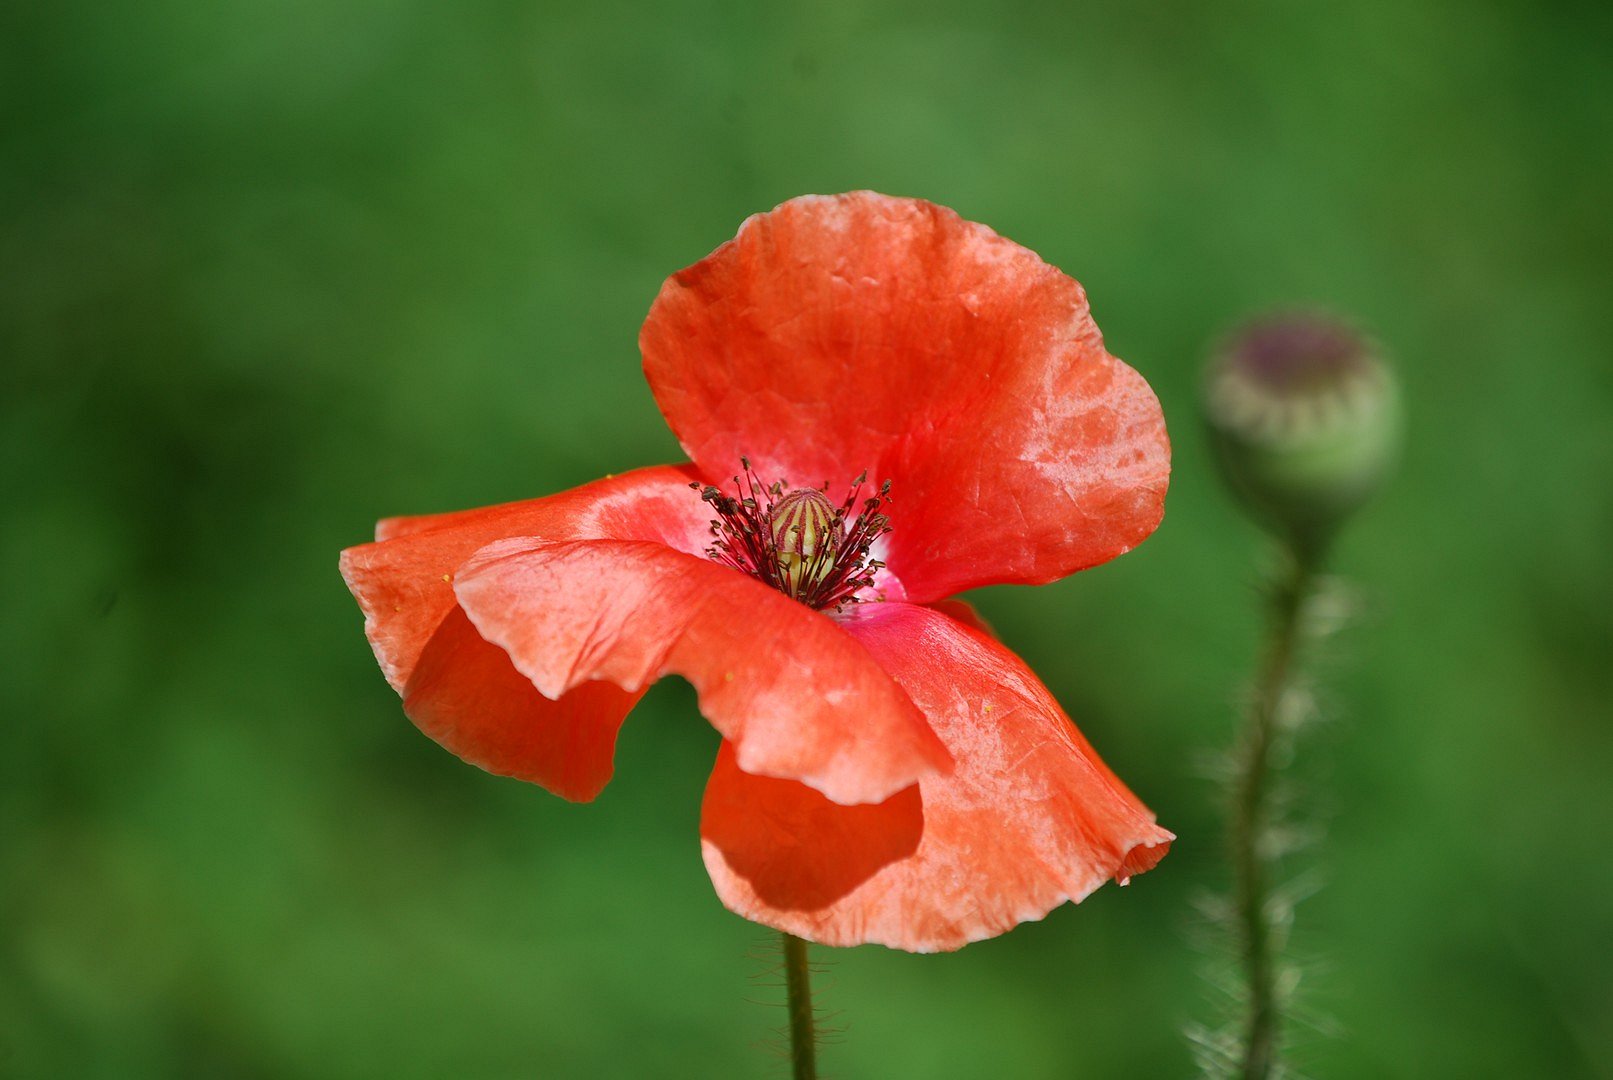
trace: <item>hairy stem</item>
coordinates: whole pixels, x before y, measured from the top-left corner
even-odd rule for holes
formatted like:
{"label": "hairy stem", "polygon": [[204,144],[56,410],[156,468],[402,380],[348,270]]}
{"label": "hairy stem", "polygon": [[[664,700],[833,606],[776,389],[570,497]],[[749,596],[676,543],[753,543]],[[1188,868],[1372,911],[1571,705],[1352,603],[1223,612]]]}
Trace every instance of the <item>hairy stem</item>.
{"label": "hairy stem", "polygon": [[1282,701],[1289,687],[1301,637],[1301,614],[1314,582],[1316,559],[1302,549],[1294,550],[1275,592],[1271,633],[1237,763],[1230,833],[1235,880],[1234,899],[1249,995],[1241,1076],[1246,1080],[1268,1080],[1278,1061],[1280,1009],[1277,999],[1273,930],[1269,907],[1271,856],[1262,843],[1270,824],[1270,785],[1273,745],[1277,739]]}
{"label": "hairy stem", "polygon": [[816,1080],[817,1073],[815,1064],[816,1036],[808,959],[807,942],[788,933],[781,933],[787,991],[792,1069],[793,1080]]}

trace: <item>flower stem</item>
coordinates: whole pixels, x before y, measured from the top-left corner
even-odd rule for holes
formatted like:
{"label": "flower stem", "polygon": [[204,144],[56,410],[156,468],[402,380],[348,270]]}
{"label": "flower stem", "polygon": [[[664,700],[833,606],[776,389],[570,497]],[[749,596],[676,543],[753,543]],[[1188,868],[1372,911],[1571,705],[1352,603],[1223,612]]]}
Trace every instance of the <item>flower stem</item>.
{"label": "flower stem", "polygon": [[805,941],[788,933],[781,933],[786,981],[793,1080],[816,1080],[817,1073],[815,1061],[816,1037],[807,948]]}
{"label": "flower stem", "polygon": [[1248,986],[1248,1009],[1241,1076],[1246,1080],[1266,1080],[1273,1075],[1278,1062],[1280,1005],[1277,999],[1275,947],[1269,897],[1272,855],[1264,842],[1271,822],[1270,785],[1273,746],[1278,736],[1282,703],[1290,683],[1300,642],[1302,613],[1315,579],[1317,555],[1296,544],[1275,592],[1271,634],[1237,764],[1230,838],[1235,877],[1234,898]]}

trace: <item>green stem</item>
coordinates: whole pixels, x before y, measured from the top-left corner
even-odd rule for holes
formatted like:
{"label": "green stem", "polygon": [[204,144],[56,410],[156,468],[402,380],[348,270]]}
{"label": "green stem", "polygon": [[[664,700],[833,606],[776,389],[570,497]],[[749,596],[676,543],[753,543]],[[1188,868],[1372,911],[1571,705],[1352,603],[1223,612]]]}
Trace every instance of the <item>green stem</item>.
{"label": "green stem", "polygon": [[816,1037],[806,941],[787,933],[781,933],[785,969],[793,1080],[816,1080],[817,1073],[815,1061]]}
{"label": "green stem", "polygon": [[1280,1008],[1277,1000],[1273,934],[1269,906],[1271,855],[1261,847],[1269,825],[1269,800],[1272,750],[1278,734],[1280,708],[1290,682],[1300,641],[1302,609],[1314,582],[1316,557],[1302,550],[1294,550],[1275,594],[1271,637],[1258,681],[1236,775],[1230,837],[1235,877],[1234,900],[1242,941],[1249,995],[1242,1077],[1246,1080],[1266,1080],[1273,1075],[1278,1056]]}

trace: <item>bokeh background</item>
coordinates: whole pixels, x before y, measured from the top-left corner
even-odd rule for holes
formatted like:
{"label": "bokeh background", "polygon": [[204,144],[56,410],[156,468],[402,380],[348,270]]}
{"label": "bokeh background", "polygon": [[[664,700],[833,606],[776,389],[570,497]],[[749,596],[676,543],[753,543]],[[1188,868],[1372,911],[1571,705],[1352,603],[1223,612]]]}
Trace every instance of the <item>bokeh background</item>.
{"label": "bokeh background", "polygon": [[1258,645],[1262,541],[1222,496],[1195,420],[1196,377],[1208,344],[1247,312],[1319,301],[1355,315],[1398,360],[1412,425],[1402,475],[1350,533],[1336,560],[1365,603],[1327,670],[1328,724],[1311,744],[1329,885],[1301,909],[1310,1004],[1344,1035],[1301,1034],[1301,1064],[1315,1078],[1613,1076],[1610,654],[1613,521],[1612,26],[1607,5],[1480,2],[796,5],[257,0],[111,5],[70,0],[0,10],[0,934],[0,1073],[22,1077],[750,1077],[785,1071],[766,1034],[782,1021],[757,931],[718,906],[697,855],[697,808],[716,740],[683,684],[658,686],[624,730],[615,784],[585,808],[465,766],[414,731],[375,668],[335,561],[380,515],[466,507],[549,492],[678,453],[639,374],[635,332],[662,278],[730,237],[744,216],[800,193],[866,187],[933,198],[1022,242],[1085,282],[1110,346],[1153,381],[1175,435],[1175,473],[1165,526],[1134,554],[1046,589],[983,591],[975,600],[1181,841],[1158,871],[951,957],[913,957],[871,947],[836,954],[820,984],[844,1031],[823,1062],[836,1077],[1182,1077],[1192,1072],[1180,1028],[1210,1015],[1191,901],[1223,884],[1217,792],[1198,765],[1232,738],[1234,697]]}

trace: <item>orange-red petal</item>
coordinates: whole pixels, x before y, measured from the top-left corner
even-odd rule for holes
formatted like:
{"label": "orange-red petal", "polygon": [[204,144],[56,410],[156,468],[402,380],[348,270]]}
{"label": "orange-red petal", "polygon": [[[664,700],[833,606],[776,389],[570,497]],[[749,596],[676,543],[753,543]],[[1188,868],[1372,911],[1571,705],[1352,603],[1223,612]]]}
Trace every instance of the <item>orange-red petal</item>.
{"label": "orange-red petal", "polygon": [[798,780],[842,804],[878,802],[951,762],[920,712],[862,645],[833,620],[740,573],[657,543],[606,541],[555,543],[516,538],[489,545],[460,568],[453,583],[460,603],[481,635],[508,653],[517,669],[548,697],[560,697],[597,678],[636,692],[667,673],[686,677],[698,694],[701,712],[734,746],[739,765],[752,774]]}
{"label": "orange-red petal", "polygon": [[685,551],[698,551],[706,544],[710,513],[688,485],[696,475],[690,467],[659,466],[637,470],[543,498],[438,515],[384,520],[377,525],[377,541],[345,550],[341,556],[341,572],[365,615],[366,633],[382,669],[394,689],[402,694],[428,641],[456,605],[451,576],[476,550],[494,541],[513,536],[534,536],[548,539],[609,538],[657,541]]}
{"label": "orange-red petal", "polygon": [[[1024,921],[1038,919],[1062,902],[1082,899],[1109,877],[1124,881],[1158,863],[1173,838],[1097,758],[1043,685],[1015,654],[986,634],[933,609],[901,604],[870,605],[843,623],[919,705],[956,760],[952,773],[921,778],[923,834],[915,851],[854,878],[874,860],[845,863],[837,854],[846,833],[864,827],[877,835],[859,838],[861,851],[898,848],[905,823],[896,818],[850,823],[841,808],[798,785],[757,781],[729,757],[720,756],[709,785],[701,826],[706,865],[723,903],[746,918],[833,946],[873,942],[916,952],[948,950],[1001,933]],[[768,845],[790,847],[794,861],[758,859],[754,853]]]}
{"label": "orange-red petal", "polygon": [[513,667],[506,652],[482,638],[457,606],[442,621],[426,645],[403,692],[405,712],[423,732],[462,759],[494,773],[529,781],[571,801],[589,801],[598,795],[612,776],[615,741],[623,719],[641,695],[604,682],[585,683],[551,701]]}
{"label": "orange-red petal", "polygon": [[[880,803],[846,806],[835,803],[803,784],[739,771],[732,743],[722,742],[715,773],[707,788],[702,809],[702,826],[734,871],[752,884],[764,901],[776,906],[816,908],[832,904],[887,864],[914,854],[923,833],[924,817],[919,784],[910,785]],[[724,779],[743,776],[743,783],[724,783]]]}
{"label": "orange-red petal", "polygon": [[1162,517],[1170,453],[1159,403],[1142,377],[1106,352],[1080,285],[1024,248],[927,201],[859,193],[798,198],[746,221],[735,239],[665,282],[639,335],[646,374],[664,415],[694,462],[714,481],[728,477],[748,455],[764,479],[838,488],[866,469],[873,480],[893,479],[888,565],[912,601],[931,601],[985,583],[1049,581],[1120,554],[1145,539]]}

